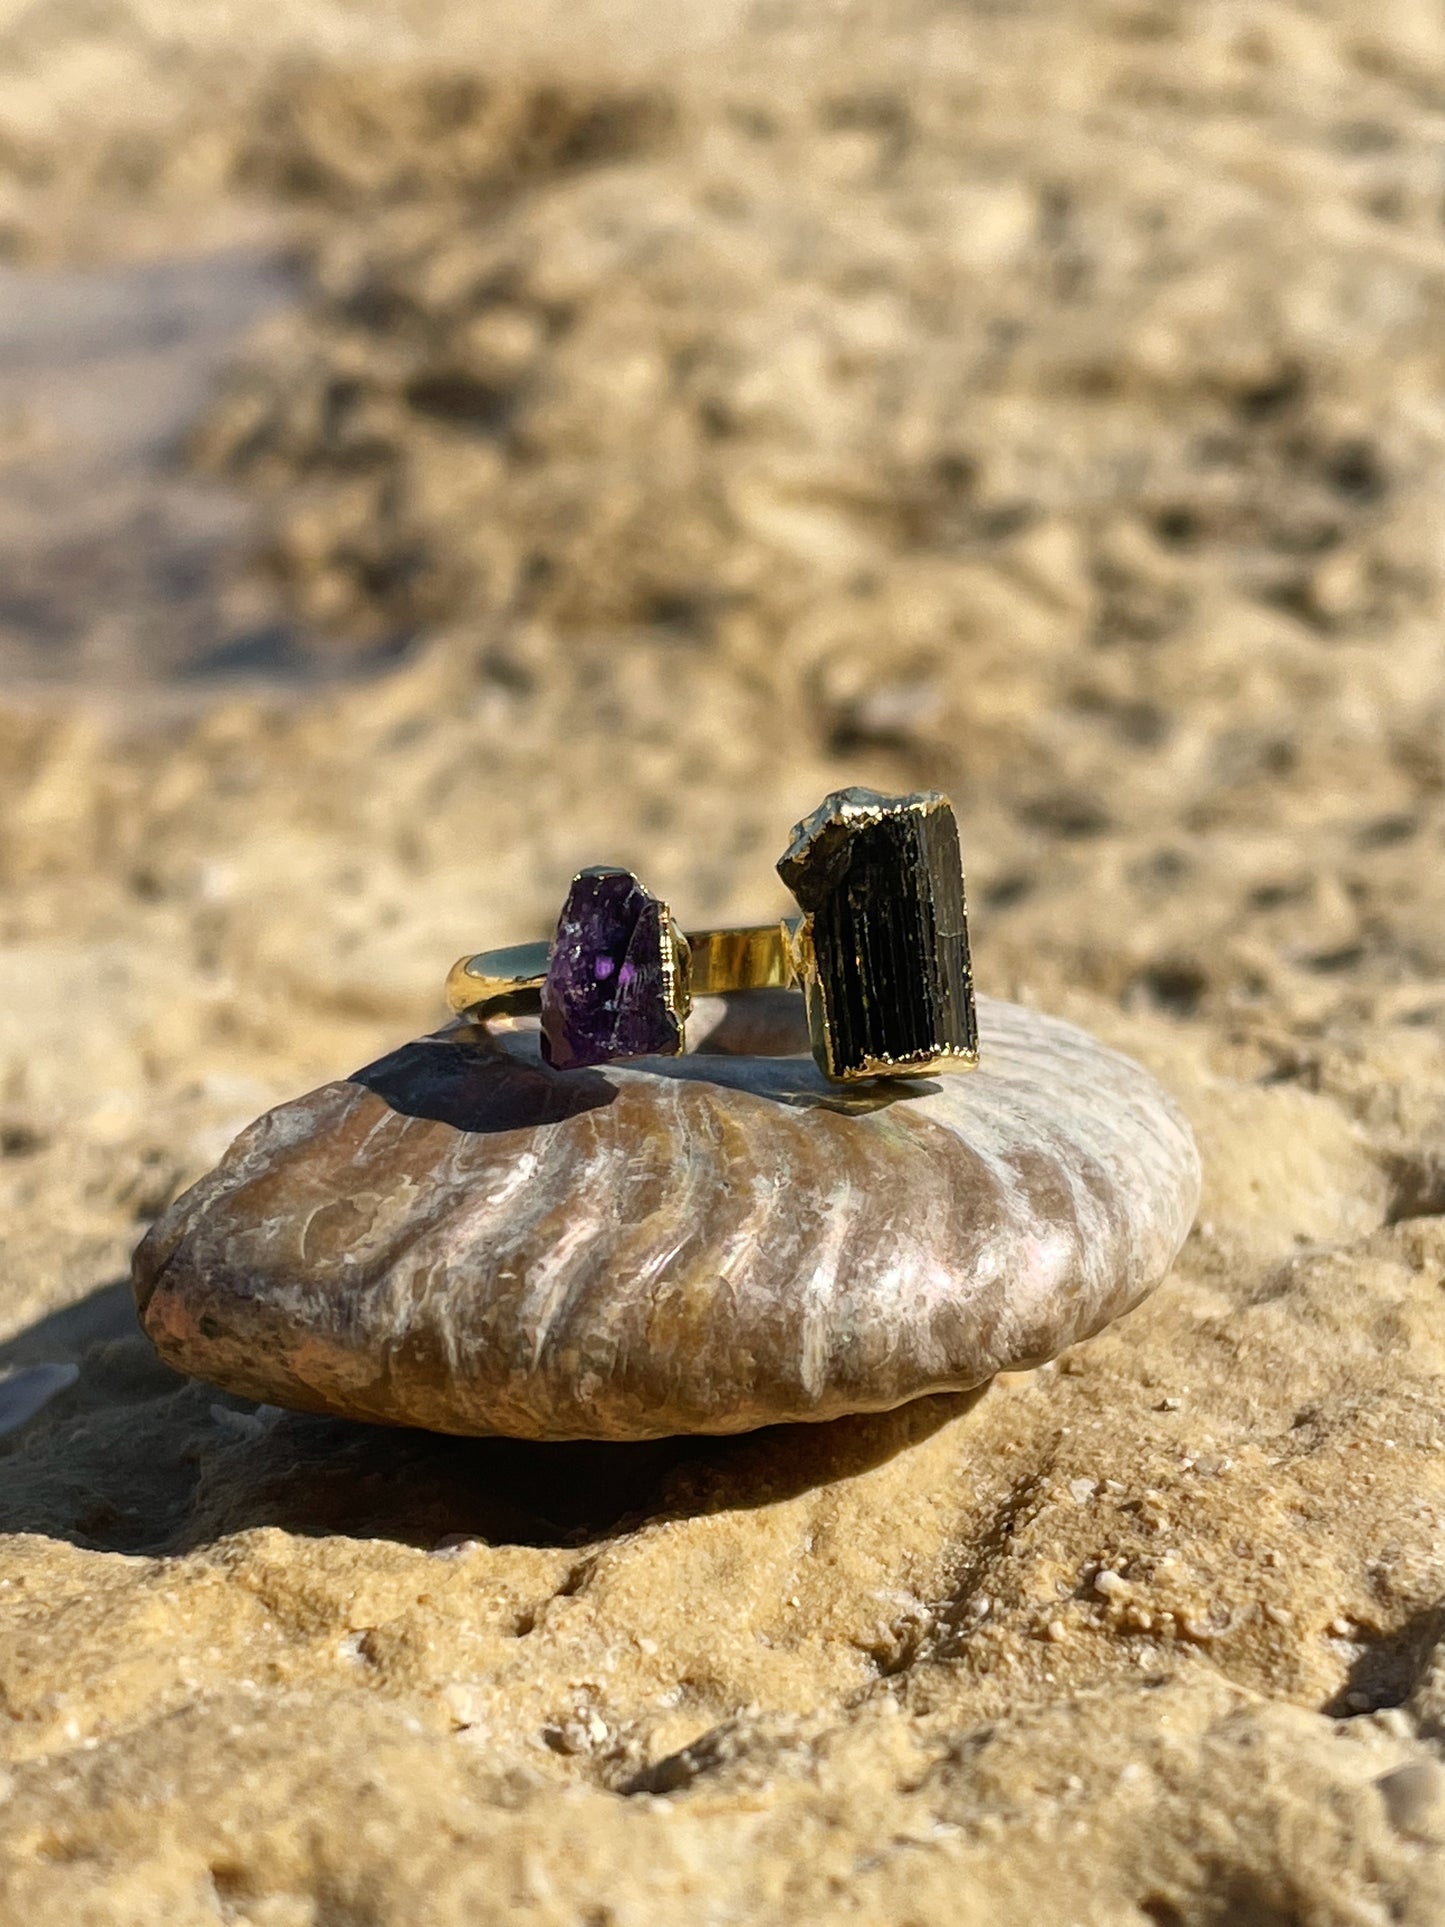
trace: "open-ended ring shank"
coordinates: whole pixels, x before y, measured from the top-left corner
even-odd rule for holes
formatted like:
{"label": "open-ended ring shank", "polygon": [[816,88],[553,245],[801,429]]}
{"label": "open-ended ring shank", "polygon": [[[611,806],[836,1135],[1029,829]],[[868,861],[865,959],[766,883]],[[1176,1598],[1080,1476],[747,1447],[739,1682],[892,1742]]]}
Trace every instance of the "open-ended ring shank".
{"label": "open-ended ring shank", "polygon": [[[797,948],[800,919],[756,926],[685,933],[688,983],[692,997],[790,986],[798,981]],[[494,949],[462,958],[450,970],[446,987],[447,1004],[456,1014],[479,1010],[487,1014],[528,1015],[537,1013],[552,946],[547,941]]]}
{"label": "open-ended ring shank", "polygon": [[766,925],[682,933],[664,901],[650,894],[630,871],[604,865],[578,872],[563,904],[554,941],[485,952],[459,960],[447,978],[451,1010],[477,1019],[541,1014],[543,1059],[556,1070],[685,1052],[685,1027],[694,997],[796,986],[803,995],[814,1059],[829,1082],[920,1076],[975,1066],[978,1046],[961,856],[952,805],[939,791],[892,797],[857,787],[836,792],[798,826],[777,869],[804,915]]}

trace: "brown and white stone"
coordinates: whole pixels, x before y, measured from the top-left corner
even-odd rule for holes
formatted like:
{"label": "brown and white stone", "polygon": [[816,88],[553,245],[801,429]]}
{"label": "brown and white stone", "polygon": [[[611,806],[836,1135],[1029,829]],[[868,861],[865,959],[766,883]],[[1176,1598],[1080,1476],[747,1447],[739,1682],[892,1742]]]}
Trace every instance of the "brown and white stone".
{"label": "brown and white stone", "polygon": [[973,1074],[839,1091],[801,1051],[802,999],[788,993],[737,1000],[693,1056],[561,1074],[541,1062],[535,1034],[455,1030],[424,1039],[264,1116],[156,1224],[135,1255],[141,1322],[167,1363],[236,1393],[296,1408],[457,1433],[609,1439],[726,1432],[880,1409],[1044,1361],[1128,1311],[1163,1279],[1193,1219],[1200,1173],[1191,1133],[1171,1100],[1141,1068],[1071,1026],[1003,1002],[980,1000],[983,1066]]}

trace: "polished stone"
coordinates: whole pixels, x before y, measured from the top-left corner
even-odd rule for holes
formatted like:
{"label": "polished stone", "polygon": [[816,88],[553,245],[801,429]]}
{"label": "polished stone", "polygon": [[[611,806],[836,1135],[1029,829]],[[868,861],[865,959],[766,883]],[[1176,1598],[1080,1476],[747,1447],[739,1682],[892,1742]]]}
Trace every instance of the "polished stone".
{"label": "polished stone", "polygon": [[726,1432],[877,1410],[1043,1362],[1133,1307],[1163,1278],[1194,1215],[1200,1170],[1187,1124],[1146,1072],[1070,1026],[1008,1004],[984,1001],[985,1058],[977,1073],[846,1090],[827,1082],[806,1050],[801,1000],[782,991],[745,998],[748,1056],[721,1049],[723,1025],[709,1032],[710,1053],[564,1073],[541,1063],[534,1034],[468,1025],[419,1041],[258,1121],[152,1229],[134,1261],[141,1321],[166,1363],[243,1397],[370,1422],[538,1439],[639,1439]]}
{"label": "polished stone", "polygon": [[797,830],[777,869],[810,919],[816,975],[809,987],[810,1020],[831,1074],[842,1078],[923,1071],[941,1061],[971,1062],[977,1055],[977,1036],[958,834],[952,806],[936,791],[892,798],[863,788],[834,792]]}

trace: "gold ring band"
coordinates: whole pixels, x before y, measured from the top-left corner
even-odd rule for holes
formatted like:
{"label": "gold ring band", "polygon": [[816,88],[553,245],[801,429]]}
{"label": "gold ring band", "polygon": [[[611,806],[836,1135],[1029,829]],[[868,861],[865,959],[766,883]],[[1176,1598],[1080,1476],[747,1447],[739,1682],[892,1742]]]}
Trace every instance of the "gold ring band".
{"label": "gold ring band", "polygon": [[553,940],[463,956],[449,973],[445,992],[452,1011],[478,1019],[540,1014],[542,1056],[556,1070],[684,1052],[686,1023],[694,997],[795,986],[804,992],[813,1053],[824,1076],[835,1083],[968,1069],[977,1063],[978,1047],[961,858],[955,817],[947,798],[933,791],[893,797],[857,788],[836,792],[797,827],[777,869],[804,914],[775,923],[683,933],[664,901],[648,892],[631,872],[604,866],[575,876]]}
{"label": "gold ring band", "polygon": [[[801,981],[799,946],[802,919],[785,919],[772,924],[676,933],[690,997],[788,987]],[[491,950],[460,958],[448,974],[445,994],[449,1006],[455,1014],[524,1015],[537,1013],[553,946],[541,941]]]}

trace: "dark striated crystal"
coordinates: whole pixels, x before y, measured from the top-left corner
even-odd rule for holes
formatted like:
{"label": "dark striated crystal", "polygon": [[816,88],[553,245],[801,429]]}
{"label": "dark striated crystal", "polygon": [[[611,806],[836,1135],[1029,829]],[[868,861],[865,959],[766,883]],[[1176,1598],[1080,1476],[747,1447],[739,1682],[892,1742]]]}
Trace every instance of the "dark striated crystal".
{"label": "dark striated crystal", "polygon": [[542,1052],[549,1064],[562,1069],[596,1065],[620,1058],[676,1053],[681,1047],[682,1031],[671,1000],[671,945],[665,922],[666,910],[628,871],[601,869],[584,872],[573,881],[559,920],[542,991]]}
{"label": "dark striated crystal", "polygon": [[936,791],[895,798],[854,787],[834,794],[797,828],[777,870],[811,920],[817,980],[810,990],[810,1018],[832,1074],[841,1078],[923,1068],[941,1057],[973,1059],[977,1043],[959,842],[952,806]]}

